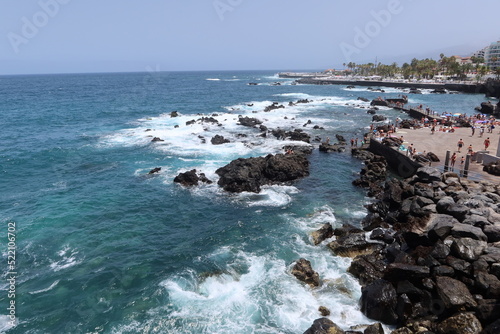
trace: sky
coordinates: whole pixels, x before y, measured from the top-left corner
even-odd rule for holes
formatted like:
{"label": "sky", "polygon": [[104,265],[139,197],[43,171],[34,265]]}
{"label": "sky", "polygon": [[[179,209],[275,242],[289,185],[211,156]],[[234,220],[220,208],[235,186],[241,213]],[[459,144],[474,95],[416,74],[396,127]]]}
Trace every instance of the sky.
{"label": "sky", "polygon": [[340,69],[348,62],[364,63],[378,61],[384,63],[411,61],[413,57],[438,59],[440,53],[447,55],[467,55],[500,39],[500,0],[463,1],[457,0],[186,0],[0,0],[0,75],[16,74],[110,72],[209,70],[322,70],[332,68]]}

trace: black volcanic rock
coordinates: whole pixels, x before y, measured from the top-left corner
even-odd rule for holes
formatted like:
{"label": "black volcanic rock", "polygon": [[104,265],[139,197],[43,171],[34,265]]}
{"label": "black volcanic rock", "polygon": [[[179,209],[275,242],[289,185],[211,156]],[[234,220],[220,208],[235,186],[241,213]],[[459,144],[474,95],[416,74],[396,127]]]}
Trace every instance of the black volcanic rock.
{"label": "black volcanic rock", "polygon": [[230,141],[229,140],[224,138],[223,136],[219,135],[214,135],[216,136],[212,137],[211,142],[213,145],[221,145],[226,143],[230,143]]}
{"label": "black volcanic rock", "polygon": [[299,280],[306,283],[312,287],[316,287],[320,285],[319,278],[319,274],[312,269],[310,261],[302,258],[297,260],[292,270],[292,274]]}
{"label": "black volcanic rock", "polygon": [[152,174],[159,173],[160,172],[162,168],[161,167],[157,167],[155,168],[154,168],[148,172],[148,174]]}
{"label": "black volcanic rock", "polygon": [[255,118],[251,118],[246,116],[247,117],[240,117],[238,120],[239,124],[244,126],[251,127],[255,127],[258,125],[262,124],[262,121],[259,120]]}
{"label": "black volcanic rock", "polygon": [[374,122],[378,122],[385,121],[386,119],[386,117],[382,115],[373,115],[372,120]]}
{"label": "black volcanic rock", "polygon": [[397,295],[396,290],[391,283],[381,279],[367,285],[366,287],[362,288],[361,305],[361,311],[370,318],[388,324],[393,325],[397,323],[398,317],[396,313],[397,301]]}
{"label": "black volcanic rock", "polygon": [[345,332],[344,331],[340,329],[341,328],[329,319],[327,318],[319,318],[321,319],[316,319],[311,327],[302,334],[342,334]]}
{"label": "black volcanic rock", "polygon": [[184,186],[191,186],[198,185],[199,179],[198,175],[196,173],[196,169],[193,169],[193,170],[182,173],[181,173],[173,179],[175,183],[179,183]]}
{"label": "black volcanic rock", "polygon": [[246,191],[259,193],[261,185],[286,183],[309,175],[309,163],[306,157],[301,154],[290,154],[288,155],[279,154],[275,155],[269,155],[265,157],[247,158],[248,159],[241,158],[234,160],[229,164],[215,171],[220,177],[218,184],[225,190],[231,192],[241,192]]}

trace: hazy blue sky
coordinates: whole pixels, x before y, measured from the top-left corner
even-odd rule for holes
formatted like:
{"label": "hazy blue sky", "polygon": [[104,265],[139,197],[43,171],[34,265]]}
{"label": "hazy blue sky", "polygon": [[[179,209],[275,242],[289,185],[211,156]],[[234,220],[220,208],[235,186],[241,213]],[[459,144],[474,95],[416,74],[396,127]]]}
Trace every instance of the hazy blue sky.
{"label": "hazy blue sky", "polygon": [[362,62],[378,60],[385,63],[408,60],[413,57],[438,56],[441,51],[447,54],[466,54],[500,39],[500,0],[463,1],[405,0],[176,0],[0,0],[0,74],[25,73],[144,71],[148,69],[173,70],[204,70],[271,69],[279,70],[339,68],[348,61]]}

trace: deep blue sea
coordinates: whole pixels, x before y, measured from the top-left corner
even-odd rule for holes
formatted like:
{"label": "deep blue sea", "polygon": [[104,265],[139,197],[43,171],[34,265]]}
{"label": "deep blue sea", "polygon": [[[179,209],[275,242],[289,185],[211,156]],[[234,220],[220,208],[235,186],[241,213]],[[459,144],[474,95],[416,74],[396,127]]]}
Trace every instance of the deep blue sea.
{"label": "deep blue sea", "polygon": [[[314,136],[335,138],[337,133],[347,138],[362,137],[372,121],[365,108],[368,104],[356,98],[396,97],[402,91],[385,88],[386,93],[372,92],[364,88],[348,89],[344,86],[291,85],[293,80],[279,79],[274,71],[261,72],[162,72],[115,74],[75,74],[0,77],[0,236],[2,281],[0,287],[0,332],[15,333],[291,333],[302,333],[319,317],[318,306],[327,306],[331,311],[331,319],[345,329],[352,325],[372,322],[359,312],[360,286],[346,271],[351,260],[333,256],[324,243],[313,247],[308,234],[329,221],[336,227],[346,223],[357,225],[365,214],[366,192],[351,185],[363,164],[348,154],[322,154],[316,149],[310,157],[311,175],[289,186],[268,186],[259,194],[230,194],[219,189],[216,183],[187,189],[172,182],[176,174],[195,168],[217,182],[216,169],[237,158],[279,153],[287,142],[272,137],[262,138],[258,130],[237,125],[239,115],[259,118],[269,128],[302,129]],[[410,95],[410,103],[422,103],[440,111],[471,113],[485,98],[480,95],[434,95]],[[312,289],[299,282],[290,272],[293,262],[302,257],[311,261],[324,283],[320,288]],[[9,222],[16,227],[15,297],[9,297],[7,232]],[[202,116],[215,117],[223,126],[206,123],[185,124]],[[7,307],[15,300],[16,326],[10,326]],[[209,140],[217,133],[232,142],[214,147]],[[283,103],[287,108],[266,112],[262,109],[274,102]],[[401,115],[393,109],[379,111],[393,120]],[[306,98],[314,102],[288,107],[288,102]],[[147,172],[161,166],[161,173],[151,176]],[[180,117],[170,117],[171,111],[177,111]],[[151,142],[153,137],[160,137],[163,142]],[[313,130],[314,125],[322,126],[325,130]]]}

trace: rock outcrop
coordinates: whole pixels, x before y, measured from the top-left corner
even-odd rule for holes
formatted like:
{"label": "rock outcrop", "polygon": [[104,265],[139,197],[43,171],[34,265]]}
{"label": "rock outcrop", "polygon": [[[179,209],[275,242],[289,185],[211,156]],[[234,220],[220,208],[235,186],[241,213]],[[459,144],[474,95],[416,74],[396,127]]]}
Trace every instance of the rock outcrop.
{"label": "rock outcrop", "polygon": [[192,169],[194,170],[186,171],[188,172],[181,173],[174,178],[174,182],[188,187],[190,186],[194,186],[199,185],[199,182],[210,184],[213,182],[207,178],[204,173],[202,173],[198,174],[196,169]]}
{"label": "rock outcrop", "polygon": [[299,280],[313,287],[317,287],[320,285],[319,274],[312,269],[310,261],[303,258],[297,260],[292,269],[292,274]]}
{"label": "rock outcrop", "polygon": [[223,136],[219,135],[214,135],[216,136],[212,137],[211,142],[213,145],[221,145],[226,143],[230,143],[230,141],[229,140],[224,138]]}
{"label": "rock outcrop", "polygon": [[275,155],[269,155],[265,157],[241,158],[234,160],[229,164],[216,170],[216,172],[220,177],[218,184],[225,190],[231,192],[241,192],[245,191],[259,193],[262,185],[271,184],[281,184],[290,182],[309,175],[309,163],[306,157],[301,154],[290,154],[286,155],[280,154]]}
{"label": "rock outcrop", "polygon": [[485,102],[482,102],[480,106],[475,108],[477,111],[483,114],[495,114],[493,113],[497,112],[497,106],[489,101]]}
{"label": "rock outcrop", "polygon": [[246,116],[244,117],[240,117],[238,120],[238,124],[243,126],[252,127],[257,127],[257,125],[261,125],[262,123],[263,122],[255,118],[251,118]]}

